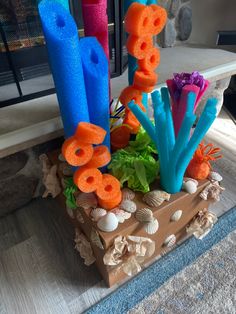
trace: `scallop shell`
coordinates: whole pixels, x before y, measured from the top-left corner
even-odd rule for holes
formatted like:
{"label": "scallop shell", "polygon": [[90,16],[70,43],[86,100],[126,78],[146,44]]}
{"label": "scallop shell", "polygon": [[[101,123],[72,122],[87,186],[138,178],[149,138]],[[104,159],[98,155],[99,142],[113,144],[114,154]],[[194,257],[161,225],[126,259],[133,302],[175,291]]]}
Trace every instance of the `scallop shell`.
{"label": "scallop shell", "polygon": [[153,212],[148,208],[141,208],[143,209],[139,209],[136,213],[136,219],[140,222],[149,222],[153,221]]}
{"label": "scallop shell", "polygon": [[105,216],[104,216],[98,221],[97,225],[100,230],[106,232],[111,232],[118,228],[118,220],[115,214],[111,212],[110,212]]}
{"label": "scallop shell", "polygon": [[171,195],[168,193],[164,191],[160,190],[154,190],[150,192],[149,192],[144,195],[143,200],[147,205],[154,207],[160,206],[165,200],[168,201],[169,201]]}
{"label": "scallop shell", "polygon": [[97,199],[94,193],[80,193],[76,198],[76,205],[79,207],[83,207],[85,209],[92,208],[96,208],[97,206]]}
{"label": "scallop shell", "polygon": [[80,211],[81,210],[77,210],[76,214],[76,218],[78,221],[79,222],[83,224],[84,223],[84,219]]}
{"label": "scallop shell", "polygon": [[192,194],[196,193],[197,189],[197,186],[195,182],[190,180],[186,182],[184,180],[182,187],[183,190],[190,194]]}
{"label": "scallop shell", "polygon": [[169,248],[175,245],[176,241],[176,237],[173,233],[172,235],[168,236],[165,240],[163,244],[165,246],[168,248]]}
{"label": "scallop shell", "polygon": [[122,199],[125,200],[133,200],[135,197],[135,191],[134,193],[131,189],[127,188],[123,188],[125,189],[122,189]]}
{"label": "scallop shell", "polygon": [[210,173],[208,178],[211,180],[217,181],[220,182],[224,179],[223,178],[219,173],[213,171],[211,172]]}
{"label": "scallop shell", "polygon": [[92,228],[90,236],[91,243],[95,245],[99,248],[103,250],[104,250],[104,247],[101,240],[99,235],[97,231],[93,228]]}
{"label": "scallop shell", "polygon": [[66,209],[69,216],[73,219],[76,218],[74,216],[74,212],[72,208],[71,210],[71,208],[67,206]]}
{"label": "scallop shell", "polygon": [[179,221],[181,217],[183,212],[181,211],[183,210],[176,210],[178,211],[174,211],[176,212],[172,214],[174,215],[172,215],[170,220],[173,221]]}
{"label": "scallop shell", "polygon": [[117,218],[119,223],[125,223],[123,222],[131,217],[131,213],[130,213],[118,208],[114,208],[114,209],[110,211],[115,214]]}
{"label": "scallop shell", "polygon": [[124,210],[130,213],[134,213],[135,212],[137,208],[135,203],[133,201],[126,199],[127,200],[123,200],[119,206],[119,208]]}
{"label": "scallop shell", "polygon": [[159,224],[157,219],[153,219],[152,221],[146,224],[145,224],[144,228],[147,233],[151,235],[156,233],[159,227]]}
{"label": "scallop shell", "polygon": [[92,209],[92,210],[90,214],[92,218],[93,221],[97,222],[99,219],[107,214],[107,211],[105,209],[101,208],[96,208]]}

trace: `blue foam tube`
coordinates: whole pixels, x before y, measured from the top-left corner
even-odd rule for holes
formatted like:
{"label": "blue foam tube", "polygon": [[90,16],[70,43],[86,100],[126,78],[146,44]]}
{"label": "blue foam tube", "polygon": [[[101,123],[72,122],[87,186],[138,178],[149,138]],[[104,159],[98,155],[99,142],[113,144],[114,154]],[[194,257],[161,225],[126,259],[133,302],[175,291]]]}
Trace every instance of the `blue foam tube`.
{"label": "blue foam tube", "polygon": [[109,114],[109,88],[108,65],[108,61],[104,51],[102,47],[98,41],[95,37],[86,37],[80,40],[80,44],[81,56],[83,68],[86,90],[90,122],[99,126],[106,130],[107,133],[103,144],[107,146],[110,151],[110,137]]}
{"label": "blue foam tube", "polygon": [[69,11],[70,11],[69,2],[69,0],[56,0],[56,2],[57,2],[64,6],[64,8],[68,10]]}
{"label": "blue foam tube", "polygon": [[73,18],[65,8],[60,4],[52,1],[42,0],[39,5],[39,14],[41,19],[48,52],[50,65],[54,81],[62,119],[65,133],[65,137],[69,137],[73,135],[79,122],[84,121],[89,123],[89,118],[83,72],[79,46],[79,41],[77,27]]}
{"label": "blue foam tube", "polygon": [[164,87],[165,88],[161,88],[161,93],[164,104],[165,111],[166,115],[167,131],[167,135],[168,141],[169,149],[170,153],[172,151],[175,144],[175,135],[173,121],[171,109],[170,100],[169,95],[168,88]]}

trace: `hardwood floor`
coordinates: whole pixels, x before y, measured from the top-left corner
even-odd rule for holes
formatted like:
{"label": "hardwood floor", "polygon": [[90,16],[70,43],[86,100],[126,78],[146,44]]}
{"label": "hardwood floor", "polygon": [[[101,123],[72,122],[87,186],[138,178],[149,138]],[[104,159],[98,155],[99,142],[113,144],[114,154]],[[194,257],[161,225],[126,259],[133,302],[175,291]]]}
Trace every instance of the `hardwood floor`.
{"label": "hardwood floor", "polygon": [[[27,206],[0,220],[0,314],[21,314],[74,313],[79,314],[116,288],[107,289],[94,265],[87,268],[73,247],[73,230],[63,211],[53,199],[36,199]],[[222,147],[224,158],[215,164],[214,169],[222,174],[224,179],[223,184],[226,189],[222,196],[221,202],[214,204],[212,208],[219,216],[236,205],[236,187],[235,183],[236,173],[236,126],[223,111],[215,122],[208,134],[206,140]]]}

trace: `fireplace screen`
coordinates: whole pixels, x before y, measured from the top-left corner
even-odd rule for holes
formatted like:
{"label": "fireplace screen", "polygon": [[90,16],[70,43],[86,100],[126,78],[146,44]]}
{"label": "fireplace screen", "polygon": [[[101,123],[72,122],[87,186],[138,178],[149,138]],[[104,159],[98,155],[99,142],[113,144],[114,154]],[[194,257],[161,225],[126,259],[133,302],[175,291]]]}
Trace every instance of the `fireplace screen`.
{"label": "fireplace screen", "polygon": [[[46,95],[55,92],[54,85],[48,62],[47,53],[39,16],[37,6],[39,1],[35,0],[1,0],[0,7],[0,107],[2,107],[19,102]],[[124,39],[122,5],[122,1],[116,0],[108,0],[109,34],[110,68],[112,77],[121,75],[127,63],[127,54],[124,47]],[[74,17],[77,24],[80,37],[83,37],[83,25],[81,5],[81,0],[71,0],[69,3],[71,12]]]}

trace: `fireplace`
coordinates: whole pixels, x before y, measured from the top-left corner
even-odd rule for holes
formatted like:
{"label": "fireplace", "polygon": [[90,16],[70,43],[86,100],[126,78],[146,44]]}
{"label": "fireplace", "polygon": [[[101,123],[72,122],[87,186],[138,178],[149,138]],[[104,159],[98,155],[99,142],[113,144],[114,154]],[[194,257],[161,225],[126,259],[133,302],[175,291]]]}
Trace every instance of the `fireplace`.
{"label": "fireplace", "polygon": [[[48,62],[47,52],[37,8],[38,0],[1,0],[0,11],[0,107],[8,106],[15,103],[50,94],[55,92],[54,85]],[[125,40],[125,35],[123,29],[123,12],[122,14],[123,1],[115,0],[108,1],[109,35],[110,69],[112,78],[121,75],[125,68],[127,63],[127,55],[124,44]],[[71,13],[74,17],[77,24],[80,37],[84,36],[81,4],[81,0],[70,0],[69,3]]]}

